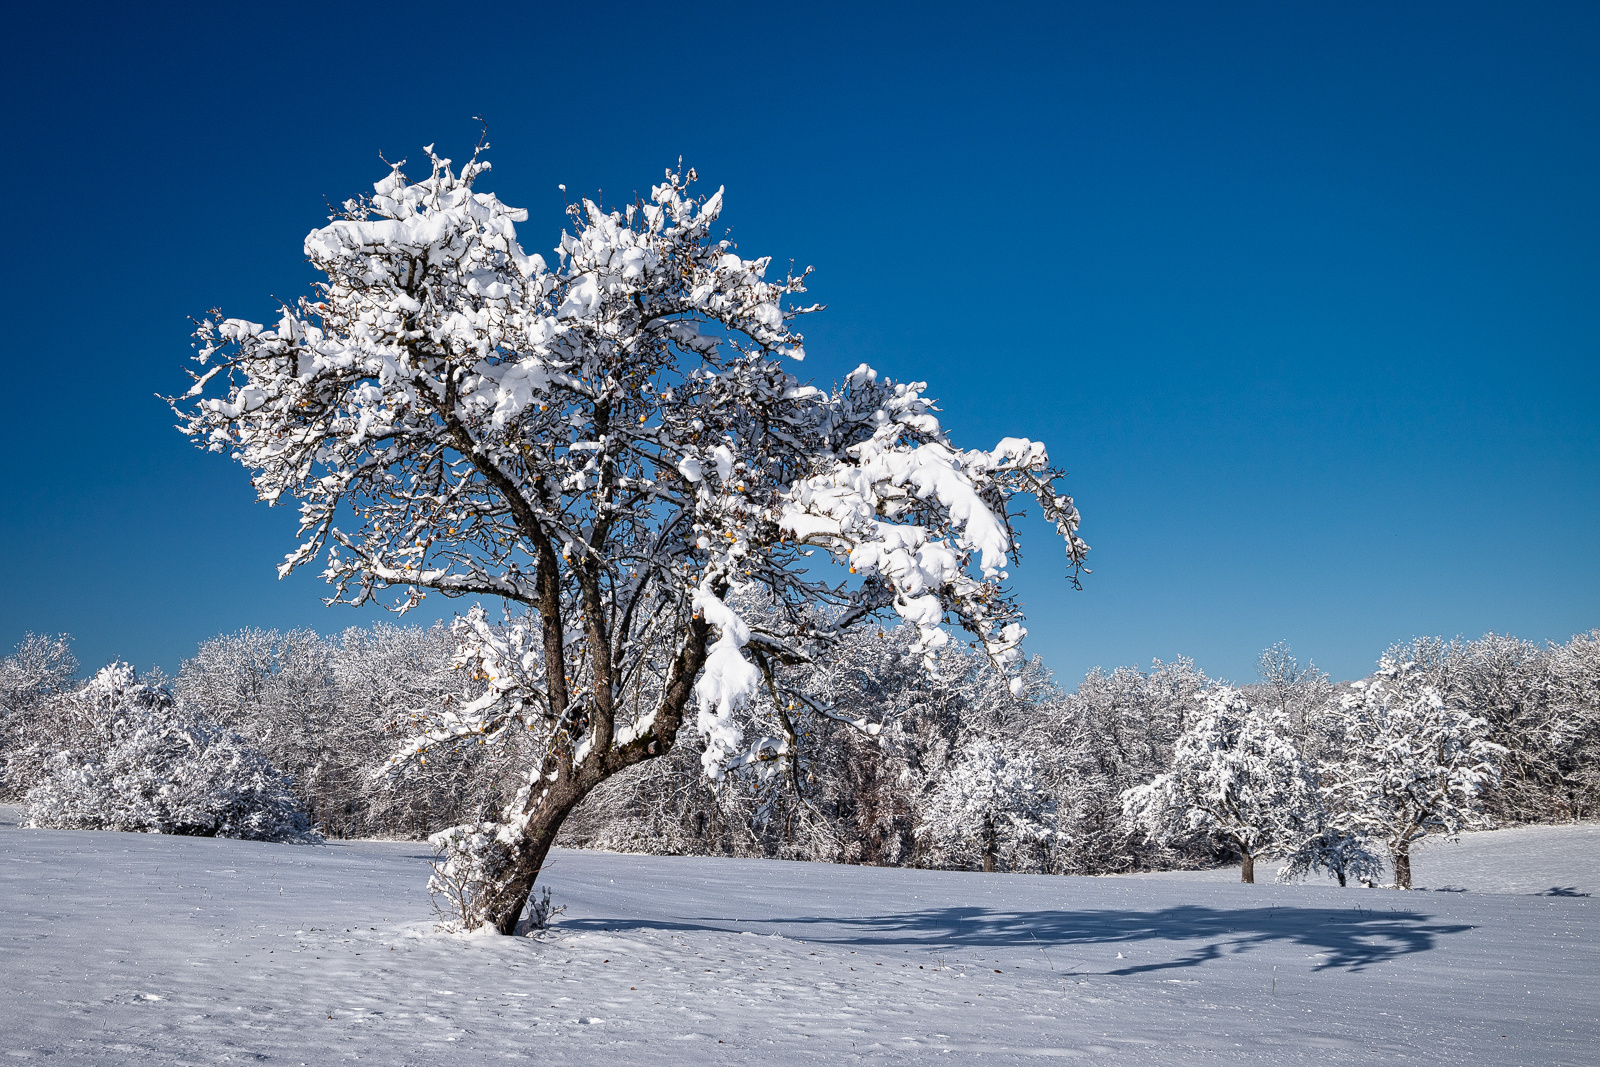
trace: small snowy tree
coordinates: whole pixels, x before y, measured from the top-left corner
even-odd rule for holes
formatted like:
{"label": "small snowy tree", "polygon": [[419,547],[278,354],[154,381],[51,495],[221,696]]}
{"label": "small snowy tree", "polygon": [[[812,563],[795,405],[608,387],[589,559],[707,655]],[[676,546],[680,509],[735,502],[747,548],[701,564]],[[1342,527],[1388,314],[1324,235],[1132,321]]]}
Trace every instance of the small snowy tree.
{"label": "small snowy tree", "polygon": [[[501,932],[512,932],[563,819],[601,781],[670,750],[692,705],[708,775],[768,747],[769,737],[746,746],[733,716],[785,664],[806,662],[890,612],[918,631],[918,654],[931,658],[948,639],[945,622],[964,627],[1003,671],[1020,663],[1020,610],[1002,584],[1015,551],[1015,502],[1030,497],[1063,538],[1075,568],[1085,557],[1076,511],[1040,443],[1007,437],[990,450],[958,448],[940,424],[923,382],[891,382],[863,364],[831,391],[800,383],[787,368],[805,354],[794,326],[805,274],[768,280],[769,258],[745,258],[713,233],[723,195],[691,196],[694,173],[671,173],[641,201],[609,213],[588,199],[571,207],[554,268],[519,244],[515,227],[527,214],[473,187],[489,166],[476,154],[459,172],[429,149],[429,176],[412,182],[399,167],[306,238],[305,253],[327,280],[269,327],[217,313],[198,324],[195,383],[172,403],[193,441],[249,468],[260,499],[299,501],[301,541],[280,568],[284,574],[323,555],[335,600],[364,604],[386,589],[401,590],[391,606],[404,611],[428,595],[498,597],[527,612],[498,627],[473,615],[457,629],[469,683],[459,700],[429,709],[393,765],[398,771],[442,745],[496,743],[513,731],[531,743],[519,791],[488,834],[457,835],[494,840],[481,915]],[[724,598],[751,586],[772,606],[771,618],[754,626]],[[801,701],[770,694],[780,713]],[[827,562],[855,576],[830,578]]]}
{"label": "small snowy tree", "polygon": [[100,743],[56,753],[47,777],[27,793],[28,825],[43,828],[112,830],[302,842],[321,840],[289,791],[289,780],[241,737],[185,711],[162,681],[141,681],[126,663],[105,667],[73,697],[80,713],[99,727],[80,736]]}
{"label": "small snowy tree", "polygon": [[1035,756],[992,739],[975,738],[960,746],[919,809],[917,834],[935,850],[960,855],[978,854],[984,873],[994,873],[1000,846],[1048,842],[1057,836],[1054,806],[1042,787]]}
{"label": "small snowy tree", "polygon": [[1284,735],[1290,724],[1280,712],[1255,710],[1231,687],[1217,687],[1200,695],[1201,710],[1177,740],[1171,770],[1147,784],[1122,793],[1124,812],[1131,823],[1160,840],[1203,834],[1231,845],[1242,856],[1241,881],[1253,884],[1255,859],[1287,852],[1303,835],[1303,829],[1316,801],[1311,775],[1291,742]]}
{"label": "small snowy tree", "polygon": [[1410,853],[1414,843],[1433,833],[1453,839],[1466,827],[1488,824],[1478,810],[1479,793],[1499,777],[1494,759],[1505,749],[1486,740],[1487,722],[1447,703],[1432,685],[1427,684],[1417,663],[1384,658],[1372,678],[1356,683],[1343,702],[1350,759],[1337,770],[1340,807],[1349,812],[1354,828],[1386,843],[1398,888],[1412,888]]}
{"label": "small snowy tree", "polygon": [[1374,884],[1382,871],[1382,859],[1371,847],[1366,835],[1321,808],[1315,814],[1315,829],[1287,853],[1277,875],[1277,881],[1287,883],[1305,878],[1319,870],[1325,871],[1336,878],[1341,887],[1346,887],[1350,878],[1367,885]]}

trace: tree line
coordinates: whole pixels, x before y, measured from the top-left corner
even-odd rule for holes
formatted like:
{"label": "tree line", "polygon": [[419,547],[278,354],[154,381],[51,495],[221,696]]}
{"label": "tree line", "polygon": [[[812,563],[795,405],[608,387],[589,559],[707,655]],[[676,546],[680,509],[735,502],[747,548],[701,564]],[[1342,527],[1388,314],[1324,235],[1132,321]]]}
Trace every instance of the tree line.
{"label": "tree line", "polygon": [[[1419,639],[1390,648],[1368,678],[1338,683],[1279,644],[1261,653],[1257,681],[1228,687],[1186,660],[1092,672],[1069,690],[1037,658],[1022,666],[1020,687],[996,672],[983,652],[952,643],[929,671],[909,627],[870,631],[773,690],[811,693],[827,715],[752,700],[734,715],[755,756],[717,778],[701,773],[706,743],[699,735],[599,785],[567,819],[560,844],[640,852],[784,858],[867,864],[1077,874],[1204,867],[1265,854],[1289,857],[1292,870],[1350,860],[1352,873],[1370,878],[1373,869],[1343,844],[1386,840],[1371,818],[1374,767],[1411,763],[1442,751],[1441,729],[1463,740],[1463,766],[1490,766],[1463,794],[1456,826],[1581,820],[1600,814],[1600,630],[1547,646],[1493,633],[1478,640]],[[327,638],[309,631],[246,630],[210,639],[171,678],[113,668],[84,684],[67,638],[28,636],[0,666],[0,798],[61,806],[83,802],[82,782],[115,761],[173,759],[210,738],[207,760],[261,776],[255,758],[269,762],[310,824],[329,836],[423,838],[448,828],[491,822],[521,787],[526,742],[513,731],[440,746],[394,770],[392,758],[430,709],[481,691],[448,628],[380,625]],[[1205,780],[1221,758],[1230,782],[1261,774],[1254,824],[1191,814],[1213,801],[1239,807]],[[117,730],[183,708],[183,733]]]}

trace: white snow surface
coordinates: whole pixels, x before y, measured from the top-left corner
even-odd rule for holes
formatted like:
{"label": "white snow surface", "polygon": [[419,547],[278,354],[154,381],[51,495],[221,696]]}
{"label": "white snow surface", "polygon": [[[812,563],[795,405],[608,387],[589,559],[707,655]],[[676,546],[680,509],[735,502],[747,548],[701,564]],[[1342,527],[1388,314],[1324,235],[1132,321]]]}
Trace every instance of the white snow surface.
{"label": "white snow surface", "polygon": [[21,830],[16,808],[0,812],[0,1053],[61,1064],[284,1063],[751,1063],[920,1062],[934,1056],[1008,1064],[1068,1060],[1150,1064],[1375,1062],[1595,1064],[1600,1041],[1594,996],[1600,967],[1600,825],[1527,828],[1467,835],[1458,845],[1430,845],[1414,857],[1418,892],[1236,883],[1237,870],[1097,878],[995,875],[557,850],[543,880],[568,910],[545,940],[436,935],[425,892],[427,849],[415,843],[345,842],[304,846],[105,832]]}

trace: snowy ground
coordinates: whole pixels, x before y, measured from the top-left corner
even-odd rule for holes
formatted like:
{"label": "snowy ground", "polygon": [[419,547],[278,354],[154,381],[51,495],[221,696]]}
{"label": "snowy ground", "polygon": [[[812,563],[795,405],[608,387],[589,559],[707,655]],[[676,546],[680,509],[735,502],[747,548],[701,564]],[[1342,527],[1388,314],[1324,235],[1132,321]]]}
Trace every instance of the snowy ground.
{"label": "snowy ground", "polygon": [[413,844],[364,842],[302,847],[124,834],[18,830],[15,809],[0,809],[0,1053],[62,1064],[371,1063],[793,1063],[871,1061],[1092,1059],[1109,1063],[1358,1063],[1399,1058],[1429,1063],[1594,1064],[1600,1061],[1600,825],[1485,833],[1419,854],[1415,869],[1429,893],[1237,884],[1224,872],[1104,878],[1014,877],[766,862],[559,852],[546,878],[567,910],[553,939],[450,939],[428,933],[424,850]]}

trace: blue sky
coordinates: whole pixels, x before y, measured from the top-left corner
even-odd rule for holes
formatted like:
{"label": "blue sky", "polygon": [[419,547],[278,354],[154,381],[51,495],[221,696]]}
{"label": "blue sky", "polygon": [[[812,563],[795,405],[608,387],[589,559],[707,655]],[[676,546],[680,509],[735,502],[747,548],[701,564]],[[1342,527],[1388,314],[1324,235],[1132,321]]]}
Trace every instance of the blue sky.
{"label": "blue sky", "polygon": [[[1600,626],[1600,14],[1596,4],[856,5],[396,5],[27,6],[10,16],[4,82],[6,256],[0,259],[6,413],[0,424],[0,541],[9,569],[0,603],[0,647],[31,631],[72,633],[86,666],[117,657],[173,669],[205,636],[249,625],[337,630],[375,616],[323,605],[313,574],[275,580],[294,516],[256,503],[241,469],[190,448],[155,395],[183,388],[188,316],[214,307],[259,320],[310,284],[300,242],[327,210],[430,142],[460,160],[489,120],[496,193],[530,210],[524,246],[552,247],[563,223],[559,185],[616,203],[649,186],[679,156],[728,193],[725,219],[742,251],[816,266],[812,294],[830,308],[807,323],[806,377],[827,384],[861,361],[931,384],[959,441],[975,447],[1012,434],[1047,440],[1081,507],[1094,575],[1072,593],[1059,548],[1032,530],[1015,577],[1030,612],[1031,645],[1071,684],[1088,668],[1191,655],[1212,675],[1248,680],[1259,649],[1280,639],[1339,678],[1363,675],[1386,644],[1415,635],[1508,632],[1544,641]],[[428,602],[424,622],[462,605]]]}

